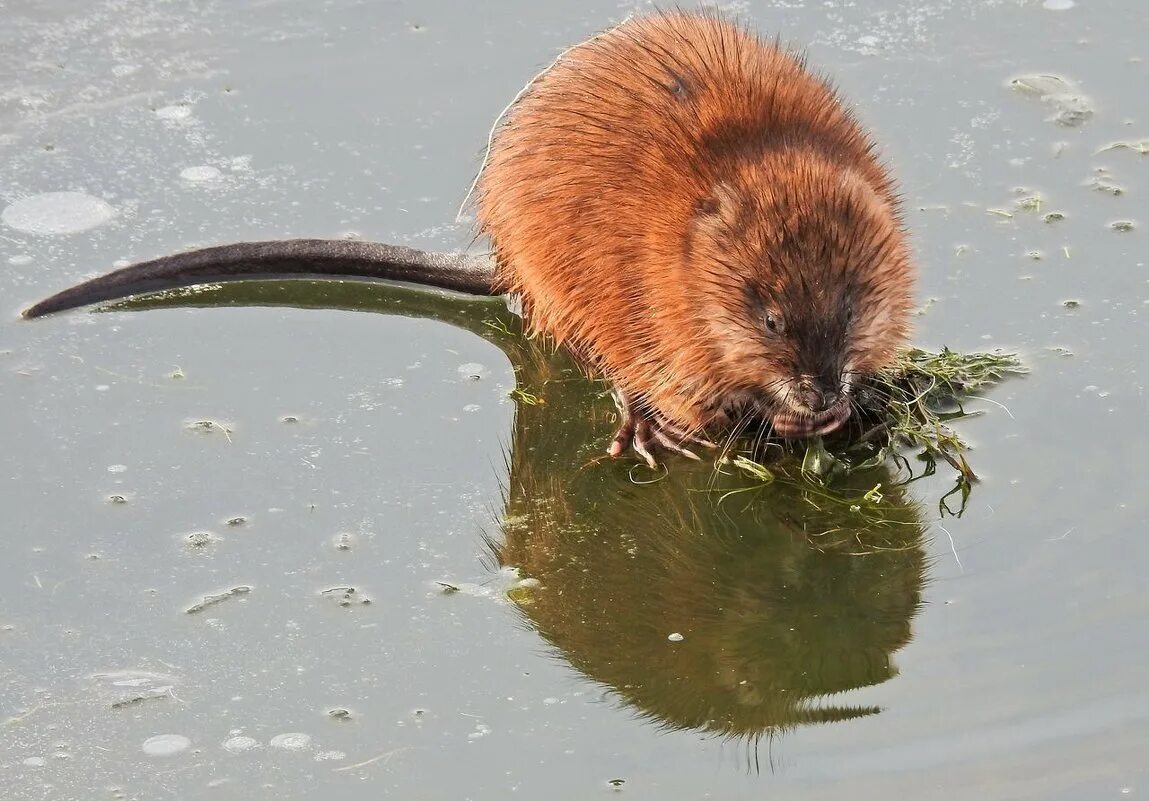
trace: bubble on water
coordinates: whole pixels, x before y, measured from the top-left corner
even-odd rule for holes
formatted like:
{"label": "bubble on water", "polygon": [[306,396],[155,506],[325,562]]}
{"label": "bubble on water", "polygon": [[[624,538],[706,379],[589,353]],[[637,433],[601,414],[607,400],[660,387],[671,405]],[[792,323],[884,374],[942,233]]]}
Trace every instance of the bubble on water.
{"label": "bubble on water", "polygon": [[146,755],[162,757],[175,755],[187,750],[191,745],[191,740],[186,736],[175,734],[165,734],[151,737],[144,741],[142,749]]}
{"label": "bubble on water", "polygon": [[111,71],[114,76],[119,77],[126,77],[135,73],[141,69],[140,65],[136,64],[118,64],[113,67]]}
{"label": "bubble on water", "polygon": [[479,380],[485,377],[489,374],[489,370],[483,364],[472,362],[460,365],[457,369],[458,373],[468,380]]}
{"label": "bubble on water", "polygon": [[114,464],[107,467],[107,471],[111,473],[122,473],[127,471],[127,466],[120,464]]}
{"label": "bubble on water", "polygon": [[172,105],[159,108],[155,110],[156,116],[162,119],[170,121],[181,121],[189,119],[192,114],[192,108],[187,105]]}
{"label": "bubble on water", "polygon": [[62,191],[43,193],[18,200],[6,207],[0,215],[0,220],[10,227],[26,233],[49,235],[71,234],[97,227],[112,219],[116,214],[115,209],[102,199],[80,192]]}
{"label": "bubble on water", "polygon": [[1075,0],[1044,0],[1043,7],[1048,10],[1059,11],[1069,10],[1075,7]]}
{"label": "bubble on water", "polygon": [[33,257],[29,255],[21,254],[13,256],[8,259],[8,263],[13,266],[24,266],[33,263]]}
{"label": "bubble on water", "polygon": [[250,736],[233,736],[226,740],[222,744],[222,748],[231,753],[239,753],[249,751],[254,749],[260,747],[260,742]]}
{"label": "bubble on water", "polygon": [[29,757],[24,759],[22,765],[29,767],[42,767],[46,764],[46,760],[41,757]]}
{"label": "bubble on water", "polygon": [[221,172],[218,168],[208,165],[187,167],[180,172],[180,178],[186,181],[195,183],[215,181],[221,176]]}
{"label": "bubble on water", "polygon": [[272,737],[268,744],[272,747],[292,751],[301,751],[310,747],[312,740],[310,735],[303,733],[284,733]]}

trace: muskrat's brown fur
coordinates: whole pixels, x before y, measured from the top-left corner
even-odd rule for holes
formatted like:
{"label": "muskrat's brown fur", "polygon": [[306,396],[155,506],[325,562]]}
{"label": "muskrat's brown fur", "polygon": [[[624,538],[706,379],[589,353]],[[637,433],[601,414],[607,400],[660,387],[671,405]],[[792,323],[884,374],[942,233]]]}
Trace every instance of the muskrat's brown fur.
{"label": "muskrat's brown fur", "polygon": [[609,450],[614,456],[631,446],[653,464],[653,446],[692,455],[684,446],[752,419],[769,420],[783,437],[829,433],[848,419],[858,379],[888,365],[907,334],[914,274],[891,179],[872,153],[872,143],[829,86],[787,51],[713,15],[671,13],[633,19],[570,50],[531,84],[497,129],[477,185],[478,222],[494,247],[494,260],[450,254],[430,254],[382,244],[323,240],[242,243],[177,254],[126,267],[63,291],[24,311],[29,318],[131,294],[199,283],[300,276],[404,280],[478,293],[509,292],[518,295],[530,330],[547,334],[616,386],[624,421]]}
{"label": "muskrat's brown fur", "polygon": [[857,377],[888,366],[907,334],[914,274],[891,178],[875,158],[871,141],[824,81],[807,71],[800,58],[714,16],[675,13],[633,19],[570,50],[532,84],[496,132],[477,189],[479,223],[494,245],[499,286],[521,297],[529,326],[566,345],[631,399],[636,412],[673,431],[697,432],[726,427],[751,411],[771,417],[780,433],[803,435],[837,427],[849,414],[849,392]]}

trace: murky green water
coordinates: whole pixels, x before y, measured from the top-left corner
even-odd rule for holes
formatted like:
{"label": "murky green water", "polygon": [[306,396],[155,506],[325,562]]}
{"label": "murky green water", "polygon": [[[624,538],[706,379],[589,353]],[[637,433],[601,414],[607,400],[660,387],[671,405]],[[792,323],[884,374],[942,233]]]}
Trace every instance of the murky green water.
{"label": "murky green water", "polygon": [[[937,504],[953,482],[944,471],[884,497],[892,523],[860,522],[846,505],[676,462],[667,478],[597,458],[610,433],[611,404],[568,365],[487,324],[509,319],[502,306],[377,287],[303,284],[235,287],[167,307],[18,321],[21,306],[112,264],[217,241],[344,233],[447,250],[468,244],[468,220],[454,221],[494,115],[559,50],[633,11],[632,3],[358,4],[122,2],[8,3],[0,25],[0,434],[7,457],[0,463],[0,796],[16,799],[385,798],[775,798],[1060,799],[1149,797],[1149,694],[1145,686],[1149,506],[1139,465],[1149,443],[1144,355],[1149,295],[1146,203],[1149,129],[1149,19],[1136,1],[736,2],[732,13],[805,45],[872,125],[902,183],[923,275],[919,343],[1022,351],[1034,373],[997,389],[961,427],[981,477],[963,517],[939,519]],[[857,493],[890,476],[858,476]],[[515,385],[544,403],[510,400]]]}

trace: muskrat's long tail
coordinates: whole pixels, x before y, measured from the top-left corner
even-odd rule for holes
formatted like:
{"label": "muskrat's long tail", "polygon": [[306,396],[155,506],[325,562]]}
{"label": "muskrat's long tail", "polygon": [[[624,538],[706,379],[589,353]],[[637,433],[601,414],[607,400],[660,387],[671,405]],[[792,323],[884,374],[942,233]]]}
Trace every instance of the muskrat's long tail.
{"label": "muskrat's long tail", "polygon": [[194,250],[135,264],[92,279],[58,293],[25,310],[22,316],[31,318],[103,301],[114,300],[145,293],[209,283],[286,278],[323,278],[409,282],[480,295],[498,294],[494,288],[494,262],[490,257],[425,252],[405,247],[353,240],[298,239],[234,244]]}

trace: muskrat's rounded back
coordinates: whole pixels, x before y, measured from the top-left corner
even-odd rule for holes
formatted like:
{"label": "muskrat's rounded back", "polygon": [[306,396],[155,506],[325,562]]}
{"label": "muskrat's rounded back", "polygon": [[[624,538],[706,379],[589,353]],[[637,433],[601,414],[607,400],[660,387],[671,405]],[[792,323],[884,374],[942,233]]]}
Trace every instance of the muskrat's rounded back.
{"label": "muskrat's rounded back", "polygon": [[666,415],[694,425],[702,424],[697,401],[718,382],[698,377],[714,369],[716,343],[700,306],[709,294],[720,297],[731,289],[720,265],[691,262],[688,252],[691,228],[713,200],[715,188],[746,177],[746,154],[796,145],[824,156],[867,184],[893,216],[897,206],[888,177],[872,155],[868,139],[828,85],[789,52],[715,16],[674,13],[632,19],[571,49],[531,85],[498,126],[476,190],[479,228],[492,239],[500,288],[520,295],[530,329],[547,333],[626,390],[641,394]]}

